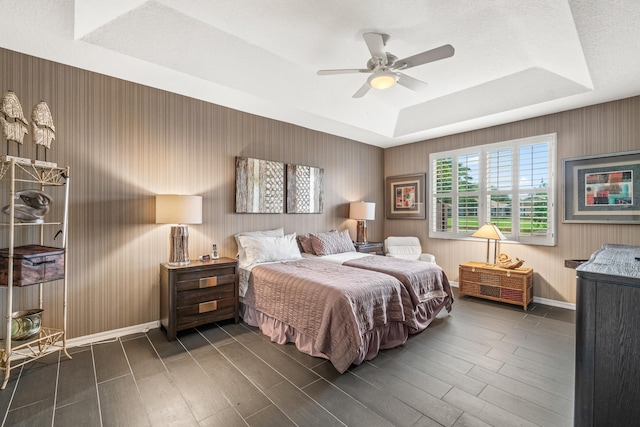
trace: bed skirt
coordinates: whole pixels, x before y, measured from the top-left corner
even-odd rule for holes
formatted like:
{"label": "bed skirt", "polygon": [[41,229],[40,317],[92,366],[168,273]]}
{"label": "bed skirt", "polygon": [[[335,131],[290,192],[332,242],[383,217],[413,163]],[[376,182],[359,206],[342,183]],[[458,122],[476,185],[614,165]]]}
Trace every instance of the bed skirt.
{"label": "bed skirt", "polygon": [[[242,303],[240,303],[240,315],[248,325],[260,328],[263,334],[270,337],[271,341],[279,344],[294,343],[299,351],[312,356],[326,359],[330,359],[328,356],[316,350],[314,338],[300,333],[291,326]],[[392,322],[373,329],[365,333],[361,340],[361,346],[351,364],[357,365],[366,360],[371,360],[378,354],[379,350],[397,347],[405,343],[408,337],[410,328],[402,322]],[[341,374],[344,370],[337,369]]]}
{"label": "bed skirt", "polygon": [[427,327],[436,317],[442,309],[446,307],[449,312],[451,311],[451,301],[449,297],[445,297],[441,298],[433,298],[418,305],[414,311],[416,320],[417,328],[409,328],[409,334],[416,334],[427,328]]}

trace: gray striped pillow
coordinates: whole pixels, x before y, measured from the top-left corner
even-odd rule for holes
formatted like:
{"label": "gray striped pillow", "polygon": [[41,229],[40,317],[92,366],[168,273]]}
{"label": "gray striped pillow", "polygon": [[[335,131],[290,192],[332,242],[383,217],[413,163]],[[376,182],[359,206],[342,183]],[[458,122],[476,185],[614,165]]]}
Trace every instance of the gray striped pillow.
{"label": "gray striped pillow", "polygon": [[310,240],[315,254],[319,256],[335,254],[347,252],[354,252],[355,248],[347,230],[343,230],[342,232],[333,231],[315,234],[311,234]]}

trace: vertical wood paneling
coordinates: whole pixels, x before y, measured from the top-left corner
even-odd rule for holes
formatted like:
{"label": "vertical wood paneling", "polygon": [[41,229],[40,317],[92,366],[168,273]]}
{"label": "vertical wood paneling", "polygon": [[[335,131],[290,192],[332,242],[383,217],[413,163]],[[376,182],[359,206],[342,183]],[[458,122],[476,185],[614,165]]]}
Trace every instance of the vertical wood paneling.
{"label": "vertical wood paneling", "polygon": [[[348,203],[355,200],[377,201],[376,220],[368,222],[371,240],[383,238],[382,187],[384,154],[382,149],[242,112],[6,50],[0,48],[0,91],[14,90],[28,113],[39,100],[47,101],[58,132],[47,159],[71,167],[69,230],[69,337],[76,337],[157,320],[159,316],[159,264],[169,258],[169,225],[154,225],[154,195],[164,193],[203,195],[203,224],[189,226],[191,257],[211,252],[211,243],[217,243],[221,256],[235,256],[236,248],[233,235],[241,231],[283,227],[288,232],[309,232],[356,226],[348,217]],[[325,168],[325,208],[323,214],[235,214],[235,156],[242,156]],[[59,306],[62,297],[60,285],[45,287],[45,324],[55,327],[61,326]],[[37,293],[33,288],[16,297],[16,305],[27,306],[37,304]],[[35,158],[35,149],[28,135],[22,150],[23,156]]]}
{"label": "vertical wood paneling", "polygon": [[[640,96],[531,119],[397,147],[385,150],[384,167],[386,176],[428,171],[428,157],[430,153],[550,133],[557,132],[557,174],[562,173],[562,159],[615,152],[622,152],[640,149]],[[575,271],[564,267],[564,259],[588,259],[591,254],[605,243],[640,245],[640,225],[578,224],[565,224],[561,223],[563,196],[562,182],[558,180],[556,189],[557,195],[557,246],[551,247],[509,244],[501,246],[503,251],[512,257],[518,257],[526,261],[525,266],[534,268],[534,296],[571,303],[575,303]],[[424,248],[435,255],[437,260],[452,280],[457,280],[459,264],[468,261],[483,261],[486,248],[485,243],[452,240],[428,239],[428,221],[389,220],[385,222],[385,235],[416,235],[421,239]]]}

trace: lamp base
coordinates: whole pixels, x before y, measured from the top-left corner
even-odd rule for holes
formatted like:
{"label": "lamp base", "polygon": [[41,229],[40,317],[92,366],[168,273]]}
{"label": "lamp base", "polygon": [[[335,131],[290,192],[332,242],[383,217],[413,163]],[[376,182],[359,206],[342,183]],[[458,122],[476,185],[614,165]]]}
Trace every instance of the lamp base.
{"label": "lamp base", "polygon": [[169,265],[176,266],[188,265],[190,263],[188,249],[188,226],[184,225],[180,226],[171,226],[171,241]]}
{"label": "lamp base", "polygon": [[367,229],[366,220],[358,220],[357,223],[357,233],[356,242],[359,243],[367,243]]}

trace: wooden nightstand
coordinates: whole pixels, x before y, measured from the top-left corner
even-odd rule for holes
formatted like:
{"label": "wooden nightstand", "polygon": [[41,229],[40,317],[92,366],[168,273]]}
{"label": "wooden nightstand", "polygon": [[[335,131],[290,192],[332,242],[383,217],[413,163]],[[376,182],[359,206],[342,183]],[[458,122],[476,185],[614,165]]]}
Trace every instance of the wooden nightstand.
{"label": "wooden nightstand", "polygon": [[171,341],[175,339],[178,331],[217,321],[234,318],[236,324],[239,320],[238,273],[236,260],[229,258],[222,258],[211,261],[192,261],[188,266],[172,266],[166,263],[160,265],[160,320],[167,333],[167,339]]}
{"label": "wooden nightstand", "polygon": [[507,269],[483,263],[473,262],[470,262],[459,265],[459,296],[468,295],[503,302],[520,305],[526,310],[528,305],[532,300],[532,288],[533,268],[527,268]]}
{"label": "wooden nightstand", "polygon": [[357,252],[368,253],[379,255],[384,255],[383,242],[371,242],[361,243],[355,242],[354,245]]}

